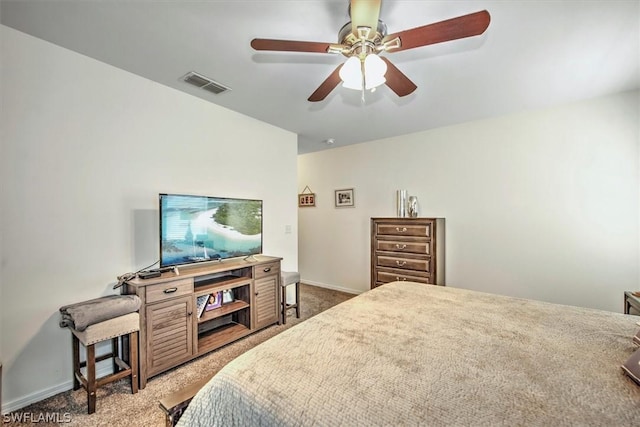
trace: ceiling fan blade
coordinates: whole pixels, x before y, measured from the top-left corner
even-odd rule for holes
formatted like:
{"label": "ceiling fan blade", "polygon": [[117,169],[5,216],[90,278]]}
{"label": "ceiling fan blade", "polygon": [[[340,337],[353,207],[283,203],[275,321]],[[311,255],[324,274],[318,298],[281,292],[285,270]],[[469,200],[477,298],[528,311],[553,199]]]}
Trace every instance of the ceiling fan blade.
{"label": "ceiling fan blade", "polygon": [[342,68],[343,64],[340,64],[329,76],[314,92],[307,100],[311,102],[316,102],[324,100],[334,88],[338,86],[341,81],[339,74],[340,69]]}
{"label": "ceiling fan blade", "polygon": [[417,86],[404,74],[386,58],[381,56],[381,58],[387,65],[387,70],[385,74],[386,85],[395,92],[398,96],[402,97],[408,95],[416,90]]}
{"label": "ceiling fan blade", "polygon": [[400,47],[392,47],[388,48],[388,52],[395,52],[428,45],[469,37],[482,34],[487,28],[490,22],[490,14],[485,10],[478,12],[423,26],[403,31],[388,35],[383,39],[383,43],[393,39],[399,37],[401,41]]}
{"label": "ceiling fan blade", "polygon": [[359,38],[357,30],[358,27],[368,27],[372,29],[371,36],[372,38],[375,34],[376,30],[378,26],[378,22],[381,4],[381,0],[351,0],[350,5],[350,13],[352,25],[352,33]]}
{"label": "ceiling fan blade", "polygon": [[257,50],[282,51],[307,52],[318,53],[328,53],[330,46],[335,45],[332,43],[284,40],[266,39],[262,39],[256,38],[251,41],[251,47]]}

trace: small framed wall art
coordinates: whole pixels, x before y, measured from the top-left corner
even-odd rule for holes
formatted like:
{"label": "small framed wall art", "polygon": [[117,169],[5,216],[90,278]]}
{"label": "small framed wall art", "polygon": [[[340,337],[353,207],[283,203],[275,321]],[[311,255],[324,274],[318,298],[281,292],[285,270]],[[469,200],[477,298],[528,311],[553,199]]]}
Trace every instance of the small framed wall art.
{"label": "small framed wall art", "polygon": [[311,192],[311,191],[308,186],[306,186],[302,193],[298,194],[298,206],[301,207],[315,207],[316,197],[315,193]]}
{"label": "small framed wall art", "polygon": [[335,207],[355,207],[354,193],[354,189],[352,187],[351,189],[347,189],[335,190]]}
{"label": "small framed wall art", "polygon": [[311,207],[315,206],[315,194],[311,193],[309,194],[299,194],[299,207]]}

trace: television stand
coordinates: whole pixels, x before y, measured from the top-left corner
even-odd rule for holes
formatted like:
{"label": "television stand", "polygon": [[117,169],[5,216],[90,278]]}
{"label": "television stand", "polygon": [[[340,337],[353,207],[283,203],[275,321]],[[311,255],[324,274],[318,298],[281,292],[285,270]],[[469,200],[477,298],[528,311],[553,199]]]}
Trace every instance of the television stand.
{"label": "television stand", "polygon": [[[145,388],[148,379],[152,377],[266,327],[280,322],[280,266],[282,258],[258,255],[250,257],[226,260],[213,264],[189,266],[182,266],[178,274],[174,270],[163,273],[161,277],[145,279],[136,278],[126,281],[121,289],[123,294],[135,294],[141,299],[139,345],[139,371],[140,389]],[[199,313],[197,307],[198,298],[217,294],[222,295],[222,291],[231,291],[233,300]]]}

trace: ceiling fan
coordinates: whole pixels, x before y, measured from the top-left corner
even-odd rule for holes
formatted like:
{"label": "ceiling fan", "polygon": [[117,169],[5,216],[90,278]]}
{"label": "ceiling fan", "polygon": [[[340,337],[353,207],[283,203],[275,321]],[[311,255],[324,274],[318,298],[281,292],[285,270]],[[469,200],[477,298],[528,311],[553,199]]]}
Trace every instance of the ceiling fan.
{"label": "ceiling fan", "polygon": [[418,87],[386,58],[377,55],[382,52],[391,53],[423,46],[479,35],[486,30],[490,22],[490,15],[486,10],[387,35],[386,25],[379,18],[381,0],[350,0],[350,21],[341,28],[338,35],[339,43],[266,39],[256,38],[251,41],[251,46],[257,50],[342,54],[349,58],[344,64],[340,64],[307,100],[314,102],[322,101],[342,80],[344,87],[361,90],[372,89],[382,84],[386,85],[401,97],[411,93]]}

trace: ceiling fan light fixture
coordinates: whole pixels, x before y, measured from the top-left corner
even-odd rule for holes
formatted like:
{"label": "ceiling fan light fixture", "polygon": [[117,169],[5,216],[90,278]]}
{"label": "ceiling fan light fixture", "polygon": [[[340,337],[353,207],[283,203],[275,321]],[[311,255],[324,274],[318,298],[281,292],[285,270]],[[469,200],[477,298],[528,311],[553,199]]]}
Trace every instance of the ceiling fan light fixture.
{"label": "ceiling fan light fixture", "polygon": [[358,56],[352,56],[347,60],[340,70],[339,75],[343,82],[343,86],[350,89],[359,90],[363,90],[363,82],[362,73],[364,68],[365,77],[365,89],[368,90],[378,87],[386,82],[385,76],[387,69],[387,65],[378,55],[372,54],[368,54],[362,64]]}
{"label": "ceiling fan light fixture", "polygon": [[352,56],[346,61],[342,67],[339,72],[340,77],[343,82],[343,86],[350,89],[358,90],[362,90],[362,76],[361,63],[360,59],[356,56]]}
{"label": "ceiling fan light fixture", "polygon": [[387,69],[387,65],[378,55],[374,54],[369,54],[365,59],[364,63],[365,77],[365,85],[366,90],[375,88],[385,83],[386,81],[385,76]]}

